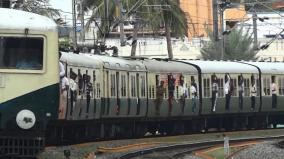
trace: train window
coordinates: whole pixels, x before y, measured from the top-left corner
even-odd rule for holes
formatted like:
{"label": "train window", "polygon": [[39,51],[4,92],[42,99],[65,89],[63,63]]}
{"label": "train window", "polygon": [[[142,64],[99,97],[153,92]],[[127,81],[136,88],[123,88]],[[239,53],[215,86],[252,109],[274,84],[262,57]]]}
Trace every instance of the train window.
{"label": "train window", "polygon": [[148,90],[149,97],[150,99],[153,98],[152,95],[151,91],[152,87],[150,84]]}
{"label": "train window", "polygon": [[141,76],[141,90],[140,88],[141,92],[141,97],[146,97],[146,81],[145,76]]}
{"label": "train window", "polygon": [[126,97],[126,75],[121,75],[121,95],[122,97]]}
{"label": "train window", "polygon": [[218,93],[218,97],[224,97],[224,79],[223,78],[219,78],[218,83],[219,89]]}
{"label": "train window", "polygon": [[30,70],[42,70],[43,68],[43,54],[44,40],[43,38],[21,37],[0,37],[0,69],[9,69]]}
{"label": "train window", "polygon": [[271,82],[270,77],[263,77],[263,92],[264,94],[262,95],[269,96],[270,94],[270,87],[271,83],[270,80]]}
{"label": "train window", "polygon": [[110,80],[111,84],[110,82],[110,88],[112,90],[110,90],[112,98],[114,96],[116,96],[116,85],[115,87],[116,83],[115,78],[115,74],[111,74],[110,76]]}
{"label": "train window", "polygon": [[136,83],[135,85],[136,81],[135,83],[135,77],[136,76],[132,75],[130,81],[131,79],[131,97],[136,97]]}
{"label": "train window", "polygon": [[155,86],[152,86],[151,93],[152,93],[152,97],[155,98],[156,98],[155,93]]}
{"label": "train window", "polygon": [[279,91],[279,95],[284,95],[284,77],[280,77],[278,78],[278,82],[279,88],[278,86]]}
{"label": "train window", "polygon": [[249,95],[250,97],[250,83],[249,78],[244,78],[244,96],[248,97]]}
{"label": "train window", "polygon": [[237,96],[237,79],[236,78],[232,78],[232,81],[231,81],[233,85],[233,89],[234,88],[232,92],[232,96]]}
{"label": "train window", "polygon": [[210,78],[204,78],[203,81],[203,85],[204,97],[210,97]]}

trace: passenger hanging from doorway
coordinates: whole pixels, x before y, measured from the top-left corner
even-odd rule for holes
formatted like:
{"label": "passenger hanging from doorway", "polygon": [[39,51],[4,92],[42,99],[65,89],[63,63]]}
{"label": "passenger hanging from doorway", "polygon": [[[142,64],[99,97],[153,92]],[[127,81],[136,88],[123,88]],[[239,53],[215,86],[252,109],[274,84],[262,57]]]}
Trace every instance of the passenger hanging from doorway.
{"label": "passenger hanging from doorway", "polygon": [[86,75],[86,93],[87,107],[86,114],[87,112],[86,117],[87,119],[88,117],[89,109],[91,97],[93,96],[93,85],[90,81],[91,77],[88,75]]}
{"label": "passenger hanging from doorway", "polygon": [[[77,100],[77,92],[78,86],[76,82],[77,74],[75,73],[71,70],[70,73],[70,79],[69,83],[70,89],[70,106],[71,104],[70,116],[72,116],[73,114],[73,112],[75,109],[76,104]],[[74,118],[74,117],[73,115],[73,120]]]}
{"label": "passenger hanging from doorway", "polygon": [[218,88],[219,90],[218,85],[218,80],[216,74],[215,76],[215,72],[211,77],[212,87],[212,99],[211,97],[212,106],[211,111],[214,112],[216,111],[216,107],[218,95]]}
{"label": "passenger hanging from doorway", "polygon": [[194,77],[192,75],[191,80],[191,86],[190,90],[191,92],[192,106],[192,112],[195,113],[196,112],[197,104],[197,85],[196,85]]}
{"label": "passenger hanging from doorway", "polygon": [[156,102],[155,100],[156,107],[156,115],[158,115],[159,117],[160,113],[160,108],[162,104],[164,98],[164,94],[166,90],[165,91],[164,85],[164,81],[160,81],[160,83],[157,87],[156,96]]}
{"label": "passenger hanging from doorway", "polygon": [[252,75],[251,78],[251,92],[250,90],[251,94],[251,111],[254,111],[255,110],[256,98],[257,92],[256,81],[254,75]]}
{"label": "passenger hanging from doorway", "polygon": [[230,100],[233,87],[231,81],[230,75],[227,73],[225,75],[225,84],[224,88],[226,100],[225,109],[226,111],[230,111]]}
{"label": "passenger hanging from doorway", "polygon": [[168,74],[168,93],[169,97],[168,98],[169,110],[168,114],[169,113],[170,116],[172,112],[172,107],[173,103],[172,103],[174,99],[175,83],[175,79],[171,73],[169,76]]}
{"label": "passenger hanging from doorway", "polygon": [[83,91],[83,82],[84,82],[82,74],[81,75],[81,71],[79,68],[78,73],[78,85],[79,91],[79,95],[81,95]]}
{"label": "passenger hanging from doorway", "polygon": [[60,90],[60,100],[59,115],[58,114],[59,119],[65,119],[66,115],[67,101],[67,94],[69,93],[67,93],[69,89],[69,81],[67,77],[65,76],[61,79]]}
{"label": "passenger hanging from doorway", "polygon": [[179,101],[181,109],[181,114],[184,114],[185,100],[186,99],[188,94],[187,92],[187,88],[185,82],[184,76],[182,75],[180,75],[180,81],[179,88],[180,102]]}
{"label": "passenger hanging from doorway", "polygon": [[238,83],[239,91],[238,89],[239,95],[239,103],[238,101],[239,105],[239,111],[242,111],[243,109],[243,103],[244,89],[244,82],[243,75],[242,74],[238,76]]}
{"label": "passenger hanging from doorway", "polygon": [[272,109],[276,109],[277,107],[277,89],[276,80],[275,76],[272,76],[271,82],[272,80],[271,89],[272,93],[271,91],[272,94]]}

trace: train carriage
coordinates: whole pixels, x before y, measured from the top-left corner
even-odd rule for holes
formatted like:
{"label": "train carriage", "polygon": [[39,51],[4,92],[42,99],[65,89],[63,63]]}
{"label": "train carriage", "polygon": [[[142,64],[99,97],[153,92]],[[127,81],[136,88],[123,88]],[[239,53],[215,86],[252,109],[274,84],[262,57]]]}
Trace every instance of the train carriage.
{"label": "train carriage", "polygon": [[[202,87],[202,114],[210,114],[214,113],[218,114],[231,113],[243,113],[254,112],[259,110],[260,100],[260,96],[257,97],[256,102],[256,106],[254,110],[251,110],[251,103],[250,99],[251,95],[250,93],[251,83],[251,77],[254,76],[258,80],[260,73],[256,67],[236,62],[218,61],[204,61],[196,60],[198,61],[189,60],[185,60],[186,63],[192,64],[200,69],[201,79],[200,79]],[[218,91],[217,89],[218,94],[216,98],[216,109],[217,110],[213,111],[213,107],[214,103],[212,103],[212,83],[213,85],[212,75],[216,75],[217,79]],[[226,74],[229,74],[230,82],[232,89],[230,93],[231,97],[229,103],[229,109],[226,110],[226,96],[225,87],[226,83],[225,78]],[[240,92],[240,76],[244,77],[243,78],[243,92],[242,97],[243,102],[242,104],[239,102],[240,98],[239,90]]]}
{"label": "train carriage", "polygon": [[[146,66],[148,74],[148,111],[147,116],[150,117],[177,117],[177,116],[181,117],[183,116],[198,115],[199,110],[198,108],[199,102],[196,103],[196,109],[193,113],[192,108],[192,102],[190,92],[191,83],[192,83],[194,79],[197,84],[198,82],[197,73],[197,69],[192,66],[185,64],[173,61],[144,60],[143,63]],[[162,80],[164,89],[162,101],[160,105],[157,105],[157,88]],[[175,86],[173,94],[173,99],[169,99],[170,86],[170,76],[174,76],[174,86]],[[185,99],[181,99],[181,85],[181,80],[183,80],[182,84],[186,87],[186,91],[187,95],[186,95]]]}
{"label": "train carriage", "polygon": [[[267,115],[266,116],[267,120],[267,124],[274,124],[274,127],[275,126],[277,122],[284,122],[284,120],[281,114],[284,110],[284,105],[283,107],[284,99],[284,68],[284,64],[280,62],[243,62],[254,66],[260,69],[261,73],[261,80],[260,91],[259,89],[262,98],[261,102],[261,112],[262,112]],[[273,88],[273,83],[275,84],[275,88]],[[276,98],[272,97],[275,95]]]}
{"label": "train carriage", "polygon": [[104,102],[102,105],[102,118],[108,118],[141,117],[145,116],[147,107],[146,88],[146,70],[145,66],[141,62],[141,61],[123,58],[95,55],[86,55],[87,57],[92,58],[96,58],[102,62],[103,66],[102,74],[103,78],[103,83],[102,81],[104,95],[102,97]]}
{"label": "train carriage", "polygon": [[[101,118],[101,106],[100,108],[101,102],[101,84],[103,80],[101,75],[102,75],[103,64],[101,61],[88,58],[78,54],[68,53],[62,53],[61,61],[64,63],[66,70],[67,77],[71,80],[72,76],[76,77],[74,80],[77,86],[75,94],[77,99],[71,99],[71,91],[68,92],[67,110],[66,119],[71,120],[80,120],[93,119],[97,119]],[[87,87],[93,87],[89,95],[91,100],[87,101]],[[87,75],[90,79],[91,85],[87,86],[86,79]]]}

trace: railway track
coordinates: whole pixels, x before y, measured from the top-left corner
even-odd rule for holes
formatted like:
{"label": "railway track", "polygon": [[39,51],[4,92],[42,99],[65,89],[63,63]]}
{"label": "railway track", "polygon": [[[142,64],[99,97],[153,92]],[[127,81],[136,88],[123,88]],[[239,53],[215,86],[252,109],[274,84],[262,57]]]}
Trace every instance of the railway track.
{"label": "railway track", "polygon": [[[175,155],[186,153],[190,149],[186,146],[196,147],[199,143],[203,143],[208,144],[211,142],[216,142],[216,144],[223,144],[223,133],[230,137],[230,143],[234,142],[233,140],[249,139],[253,140],[257,137],[259,140],[263,140],[271,138],[271,136],[278,137],[284,134],[284,129],[270,129],[268,130],[256,130],[242,131],[206,133],[200,134],[183,135],[175,136],[153,137],[149,137],[137,139],[128,139],[116,140],[100,141],[84,143],[80,144],[55,147],[46,147],[45,151],[39,156],[42,158],[62,158],[64,150],[70,150],[73,157],[78,158],[84,158],[85,155],[92,155],[94,154],[99,157],[112,158],[118,158],[123,157],[127,158],[127,154],[128,156],[135,155],[148,154],[152,152],[157,152],[157,153],[165,151],[166,149],[171,150],[176,150],[175,147],[180,148],[179,150]],[[183,146],[185,147],[183,150]]]}
{"label": "railway track", "polygon": [[[224,140],[216,140],[214,141],[202,142],[190,143],[180,144],[176,144],[164,146],[160,146],[132,152],[126,153],[118,157],[120,159],[129,159],[141,156],[141,158],[146,155],[156,153],[154,154],[161,153],[166,154],[170,158],[179,158],[187,154],[191,154],[193,152],[211,148],[214,147],[221,147],[224,142]],[[252,137],[246,138],[234,139],[230,140],[230,144],[246,147],[245,146],[252,144],[256,144],[258,140],[259,141],[272,140],[279,139],[277,140],[284,139],[284,135],[279,135],[281,136],[263,137]],[[204,156],[200,155],[199,156],[207,158]],[[233,157],[234,153],[230,155]]]}

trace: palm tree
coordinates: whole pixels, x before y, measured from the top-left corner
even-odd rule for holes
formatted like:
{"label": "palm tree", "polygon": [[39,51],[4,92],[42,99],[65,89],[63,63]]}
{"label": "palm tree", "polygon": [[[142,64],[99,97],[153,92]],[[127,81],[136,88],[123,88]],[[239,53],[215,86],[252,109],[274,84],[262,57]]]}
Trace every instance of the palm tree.
{"label": "palm tree", "polygon": [[[234,28],[229,35],[224,35],[224,56],[223,60],[253,60],[257,59],[256,56],[257,52],[253,49],[253,40],[247,30],[244,34],[243,28],[239,29]],[[207,31],[209,36],[210,40],[207,44],[205,44],[201,50],[201,54],[203,59],[214,60],[221,60],[221,44],[222,40],[216,41],[215,40],[212,31]]]}
{"label": "palm tree", "polygon": [[[167,41],[167,46],[169,58],[172,59],[173,57],[171,41],[172,34],[177,37],[181,37],[185,35],[187,27],[186,18],[184,13],[181,9],[179,5],[178,0],[167,0],[163,1],[151,0],[142,0],[138,1],[128,0],[124,0],[121,4],[125,7],[126,11],[136,11],[136,13],[143,13],[138,15],[137,14],[133,17],[140,17],[147,22],[149,28],[155,33],[159,32],[162,24],[165,29],[165,33]],[[115,9],[115,1],[109,1],[108,6],[108,15],[105,15],[105,10],[104,3],[107,0],[100,0],[96,1],[90,0],[84,0],[84,5],[88,8],[93,8],[93,12],[91,20],[96,17],[106,17],[109,21],[103,20],[101,26],[103,32],[106,33],[110,31],[110,25],[114,26],[117,24],[118,18],[115,17],[116,10]],[[139,28],[138,23],[134,23],[134,27],[132,51],[131,55],[135,57],[136,43],[136,36]],[[86,27],[92,22],[89,20]],[[137,4],[139,2],[142,4]]]}
{"label": "palm tree", "polygon": [[32,12],[41,15],[46,16],[55,20],[59,18],[60,16],[60,14],[58,10],[51,7],[50,8],[49,0],[19,0],[14,4],[12,6],[13,9],[17,9],[29,12]]}

